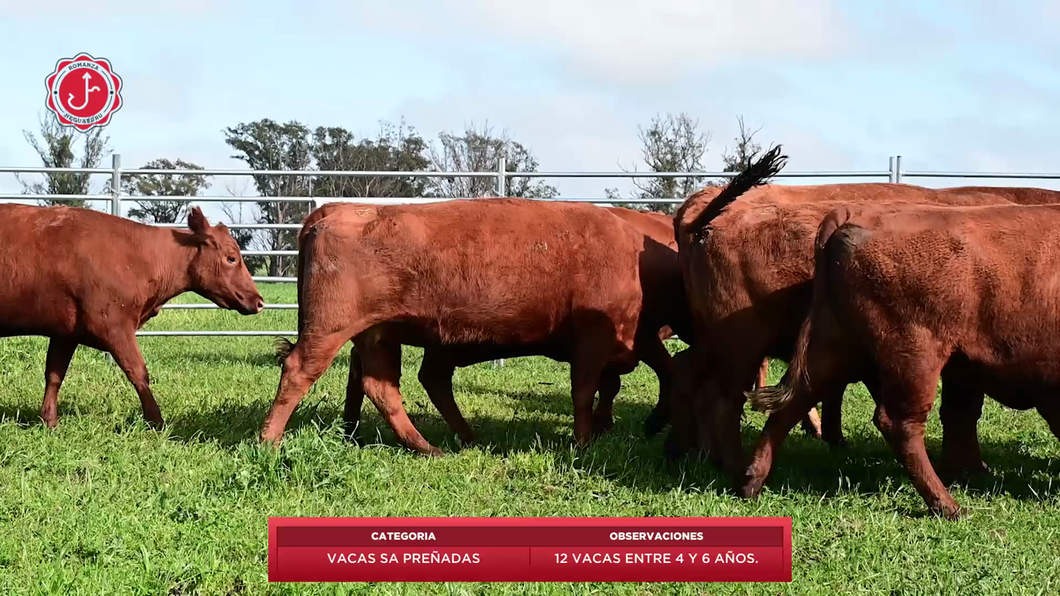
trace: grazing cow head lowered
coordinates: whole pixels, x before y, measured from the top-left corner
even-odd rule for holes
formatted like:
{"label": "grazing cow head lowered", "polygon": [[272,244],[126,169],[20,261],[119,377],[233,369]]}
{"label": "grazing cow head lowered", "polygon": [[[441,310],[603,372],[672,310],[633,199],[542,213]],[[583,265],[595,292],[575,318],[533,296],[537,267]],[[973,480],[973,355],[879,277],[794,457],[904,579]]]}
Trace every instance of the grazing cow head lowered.
{"label": "grazing cow head lowered", "polygon": [[190,290],[223,308],[235,310],[244,315],[258,314],[264,308],[264,302],[241,256],[240,248],[223,223],[211,226],[199,208],[195,207],[188,214],[188,227],[192,231],[185,242],[197,250],[189,266]]}

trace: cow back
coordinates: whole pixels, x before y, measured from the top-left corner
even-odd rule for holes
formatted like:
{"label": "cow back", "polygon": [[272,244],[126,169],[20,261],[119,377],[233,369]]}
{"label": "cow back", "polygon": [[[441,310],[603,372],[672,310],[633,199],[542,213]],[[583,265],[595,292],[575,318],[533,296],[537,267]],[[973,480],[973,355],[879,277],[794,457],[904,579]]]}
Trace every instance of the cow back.
{"label": "cow back", "polygon": [[337,308],[349,317],[367,316],[371,323],[397,322],[427,333],[428,338],[408,337],[407,343],[434,341],[444,344],[545,342],[571,325],[571,316],[607,318],[617,325],[635,325],[641,307],[640,260],[645,244],[644,234],[620,218],[591,205],[511,199],[480,199],[416,205],[378,206],[353,204],[319,219],[304,236],[305,268],[304,311],[306,317],[329,316],[323,310]]}

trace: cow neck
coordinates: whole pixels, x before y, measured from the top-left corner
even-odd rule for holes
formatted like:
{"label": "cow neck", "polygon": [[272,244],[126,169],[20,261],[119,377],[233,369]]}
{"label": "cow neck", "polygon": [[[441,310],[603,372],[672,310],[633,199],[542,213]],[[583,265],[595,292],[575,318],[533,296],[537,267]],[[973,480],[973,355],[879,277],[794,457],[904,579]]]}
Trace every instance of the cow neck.
{"label": "cow neck", "polygon": [[155,268],[151,277],[158,281],[153,286],[155,290],[153,296],[148,296],[146,307],[149,312],[157,311],[164,304],[178,295],[193,289],[190,277],[189,270],[198,248],[186,241],[192,235],[187,232],[162,228],[155,228],[160,232],[169,235],[158,246],[166,247],[151,261]]}

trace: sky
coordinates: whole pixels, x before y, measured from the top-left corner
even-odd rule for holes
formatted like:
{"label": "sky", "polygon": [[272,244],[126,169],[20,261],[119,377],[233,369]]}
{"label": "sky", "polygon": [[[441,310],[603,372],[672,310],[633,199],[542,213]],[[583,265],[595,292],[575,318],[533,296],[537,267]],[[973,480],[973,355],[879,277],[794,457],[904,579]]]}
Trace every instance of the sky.
{"label": "sky", "polygon": [[[96,0],[88,13],[83,2],[0,0],[0,49],[6,57],[0,105],[0,166],[41,165],[23,136],[45,113],[45,79],[59,59],[83,52],[109,59],[123,80],[123,106],[106,129],[126,168],[160,157],[179,158],[211,168],[243,168],[223,141],[222,128],[262,118],[343,127],[363,136],[375,133],[381,120],[404,121],[425,137],[487,123],[530,148],[544,171],[642,169],[637,129],[658,114],[687,112],[711,138],[703,165],[719,171],[723,151],[733,145],[739,115],[758,132],[757,142],[784,144],[789,171],[886,170],[889,156],[901,155],[906,170],[1060,172],[1060,119],[1054,115],[1060,99],[1060,3],[1048,1],[780,0],[539,0],[535,2],[394,0],[382,1],[183,0],[151,3],[134,0]],[[550,179],[567,197],[602,197],[605,186],[632,187],[613,180]],[[926,185],[997,184],[1060,188],[1056,181],[904,180]],[[208,194],[254,193],[250,179],[215,179]],[[0,175],[0,192],[19,192],[11,175]]]}

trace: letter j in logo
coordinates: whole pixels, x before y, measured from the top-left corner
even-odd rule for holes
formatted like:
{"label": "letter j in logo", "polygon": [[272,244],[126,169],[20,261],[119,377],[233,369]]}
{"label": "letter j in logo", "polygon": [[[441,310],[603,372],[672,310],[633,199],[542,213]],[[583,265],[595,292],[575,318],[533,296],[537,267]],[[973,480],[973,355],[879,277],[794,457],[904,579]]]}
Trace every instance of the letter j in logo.
{"label": "letter j in logo", "polygon": [[85,52],[71,58],[65,58],[58,61],[54,70],[46,79],[47,94],[46,107],[55,114],[60,124],[86,132],[94,127],[107,125],[113,113],[119,110],[122,104],[121,92],[122,80],[114,71],[109,61],[104,58],[95,58]]}

